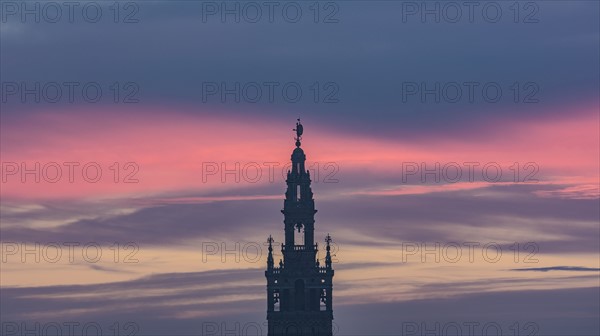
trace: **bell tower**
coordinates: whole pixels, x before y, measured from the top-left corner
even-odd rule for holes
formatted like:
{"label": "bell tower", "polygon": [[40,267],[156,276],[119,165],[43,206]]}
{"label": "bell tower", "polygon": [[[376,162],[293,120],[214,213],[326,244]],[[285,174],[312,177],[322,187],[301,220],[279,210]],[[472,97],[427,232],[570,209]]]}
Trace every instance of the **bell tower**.
{"label": "bell tower", "polygon": [[305,168],[306,157],[301,147],[301,138],[304,131],[299,119],[296,125],[296,147],[291,155],[292,167],[287,173],[287,188],[283,207],[285,242],[280,246],[283,258],[276,267],[273,258],[273,239],[270,235],[268,240],[269,250],[265,275],[267,279],[267,315],[269,336],[331,336],[333,319],[332,298],[332,280],[334,273],[331,256],[331,238],[329,233],[325,239],[326,247],[325,265],[321,266],[318,257],[318,245],[314,241],[314,216],[316,212],[311,185],[310,173]]}

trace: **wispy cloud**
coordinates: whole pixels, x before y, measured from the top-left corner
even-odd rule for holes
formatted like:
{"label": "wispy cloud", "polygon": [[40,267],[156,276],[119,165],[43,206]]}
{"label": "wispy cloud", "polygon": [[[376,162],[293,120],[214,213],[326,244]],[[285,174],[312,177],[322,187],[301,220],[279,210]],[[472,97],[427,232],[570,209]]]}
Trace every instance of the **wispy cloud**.
{"label": "wispy cloud", "polygon": [[512,269],[512,271],[531,271],[538,272],[559,271],[564,271],[587,272],[596,272],[600,271],[600,268],[594,268],[575,266],[554,266],[552,267],[529,268],[524,268]]}

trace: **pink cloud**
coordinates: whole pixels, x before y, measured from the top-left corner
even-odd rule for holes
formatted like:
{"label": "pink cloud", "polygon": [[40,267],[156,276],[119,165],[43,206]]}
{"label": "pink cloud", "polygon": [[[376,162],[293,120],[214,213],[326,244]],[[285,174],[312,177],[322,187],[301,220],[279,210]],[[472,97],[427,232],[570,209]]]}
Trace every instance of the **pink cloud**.
{"label": "pink cloud", "polygon": [[[208,115],[187,111],[165,111],[161,108],[139,110],[123,109],[105,110],[98,108],[27,114],[5,119],[1,127],[3,178],[1,196],[14,199],[65,198],[105,198],[135,196],[184,191],[205,192],[252,187],[269,182],[269,171],[264,162],[277,162],[280,170],[288,162],[293,146],[292,121],[250,117],[227,117],[225,113]],[[539,168],[536,178],[545,183],[557,184],[564,183],[560,198],[578,194],[599,195],[591,186],[599,184],[598,114],[587,108],[580,108],[567,117],[536,121],[505,121],[481,127],[489,128],[489,134],[476,141],[464,141],[433,136],[430,140],[410,143],[357,135],[350,138],[345,134],[332,131],[323,126],[310,125],[313,120],[305,120],[306,133],[303,142],[309,162],[336,162],[344,172],[366,171],[381,176],[395,177],[400,182],[402,162],[426,163],[431,168],[435,163],[496,162],[506,169],[514,163],[535,162]],[[242,169],[247,164],[263,164],[262,177],[255,184],[243,180],[235,184],[233,175],[226,176],[228,183],[221,183],[220,174],[202,177],[203,162],[233,169],[237,161]],[[22,170],[10,176],[7,170],[23,164],[31,170],[38,161],[41,169],[46,165],[46,174],[40,177],[40,183],[34,183],[35,175],[25,175],[26,183],[21,182]],[[95,163],[101,167],[102,176],[98,182],[92,183],[83,179],[81,169],[85,163]],[[434,191],[481,187],[474,183],[428,189]],[[55,176],[55,169],[50,164],[55,161],[62,169],[63,176],[55,184],[47,181]],[[67,162],[78,162],[73,183],[69,183]],[[139,170],[129,180],[138,179],[139,183],[123,183],[123,179],[134,172],[137,166]],[[411,187],[412,192],[426,192],[426,187]],[[115,176],[115,162],[119,163],[119,176]],[[255,169],[249,166],[247,173],[254,177]],[[88,174],[95,178],[95,168],[91,167]],[[547,192],[544,196],[556,196],[560,192]],[[364,181],[364,192],[369,191],[368,181]],[[125,167],[129,161],[136,164]]]}

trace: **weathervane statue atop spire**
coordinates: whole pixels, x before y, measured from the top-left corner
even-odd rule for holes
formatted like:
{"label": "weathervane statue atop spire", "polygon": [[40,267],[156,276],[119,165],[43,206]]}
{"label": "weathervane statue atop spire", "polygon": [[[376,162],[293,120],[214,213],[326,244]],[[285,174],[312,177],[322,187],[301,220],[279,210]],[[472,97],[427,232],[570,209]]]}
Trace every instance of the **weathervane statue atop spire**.
{"label": "weathervane statue atop spire", "polygon": [[300,147],[301,143],[300,141],[303,133],[303,126],[301,123],[299,118],[297,119],[296,128],[292,130],[296,132],[296,136],[295,138],[297,147]]}

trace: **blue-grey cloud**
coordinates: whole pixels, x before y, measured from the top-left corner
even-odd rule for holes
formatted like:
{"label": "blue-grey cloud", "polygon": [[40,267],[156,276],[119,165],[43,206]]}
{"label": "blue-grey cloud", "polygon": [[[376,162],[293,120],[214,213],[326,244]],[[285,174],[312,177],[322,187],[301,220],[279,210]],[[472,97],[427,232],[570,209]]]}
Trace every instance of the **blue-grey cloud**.
{"label": "blue-grey cloud", "polygon": [[[191,273],[159,274],[125,282],[101,284],[40,287],[3,288],[1,293],[2,323],[20,322],[45,324],[52,322],[76,321],[80,323],[95,322],[106,328],[118,321],[122,325],[130,321],[136,323],[140,331],[139,335],[202,335],[202,328],[209,324],[226,325],[234,329],[236,323],[244,324],[253,323],[264,327],[266,311],[262,270],[228,270]],[[402,329],[416,325],[434,328],[439,324],[439,328],[456,323],[462,328],[471,323],[479,328],[499,326],[504,334],[517,323],[518,328],[537,327],[539,335],[596,335],[599,327],[597,317],[600,307],[598,302],[599,288],[576,288],[572,289],[509,291],[452,296],[417,300],[360,304],[337,301],[335,313],[336,335],[398,335]],[[453,289],[451,284],[439,284],[417,289],[425,293],[434,289]],[[510,279],[499,279],[498,284],[510,285]],[[337,289],[346,289],[348,284],[342,284]],[[459,286],[470,285],[455,283]],[[481,284],[471,283],[475,287]]]}
{"label": "blue-grey cloud", "polygon": [[[478,236],[467,231],[456,234],[447,228],[457,225],[467,228],[493,231],[496,227],[519,229],[527,228],[532,234],[521,237],[518,243],[534,242],[540,250],[536,253],[596,252],[598,248],[598,223],[597,200],[544,198],[534,197],[530,192],[536,187],[524,186],[493,186],[485,190],[492,196],[482,198],[477,190],[445,192],[417,195],[383,196],[360,195],[320,199],[318,191],[342,186],[329,185],[315,187],[317,209],[317,235],[349,228],[367,238],[363,241],[336,239],[337,244],[359,244],[373,245],[372,241],[380,239],[397,246],[403,242],[456,242],[479,241]],[[140,208],[132,213],[94,216],[94,211],[99,211],[97,205],[90,205],[88,218],[75,220],[58,227],[40,228],[23,225],[11,225],[10,217],[3,219],[2,242],[96,242],[109,245],[115,242],[132,241],[142,246],[175,245],[190,239],[229,241],[260,240],[272,233],[276,237],[283,229],[282,216],[279,212],[282,200],[246,200],[154,205]],[[561,239],[540,239],[534,232],[554,235]],[[506,241],[506,236],[496,235],[484,243]],[[27,213],[15,214],[20,224],[27,223]],[[114,207],[126,206],[132,200],[117,200]],[[78,203],[77,216],[86,211],[85,203]],[[70,206],[48,210],[52,212],[69,212]],[[38,219],[40,214],[37,209],[31,219]],[[135,202],[153,202],[152,198]],[[282,189],[273,185],[266,188]],[[511,242],[504,247],[509,251]],[[69,217],[63,213],[57,217]],[[230,191],[233,196],[238,191]]]}
{"label": "blue-grey cloud", "polygon": [[[79,20],[75,23],[21,23],[19,16],[8,18],[2,37],[2,81],[30,82],[97,81],[106,87],[116,81],[133,81],[139,84],[142,103],[170,106],[181,104],[207,107],[208,113],[260,114],[273,117],[304,115],[317,118],[330,126],[376,136],[400,137],[428,134],[465,135],[459,131],[475,126],[483,118],[537,118],[560,112],[554,107],[583,102],[597,103],[598,81],[598,2],[582,2],[566,10],[560,2],[532,2],[537,9],[521,8],[517,20],[508,4],[501,2],[502,20],[496,23],[487,22],[478,6],[472,24],[465,6],[459,23],[449,23],[444,15],[439,24],[431,14],[423,24],[420,13],[403,19],[403,2],[381,2],[376,6],[360,1],[336,1],[338,23],[312,23],[314,14],[303,1],[304,18],[297,24],[286,23],[281,16],[274,24],[262,19],[258,24],[222,22],[219,13],[202,23],[203,2],[187,1],[174,6],[168,2],[139,2],[138,23],[114,24],[107,7],[102,21],[92,24]],[[305,97],[299,103],[288,103],[279,99],[274,103],[221,103],[218,99],[202,102],[202,82],[299,82]],[[503,99],[497,103],[488,103],[479,98],[477,102],[439,103],[428,99],[425,105],[416,98],[402,103],[402,82],[428,83],[469,82],[497,82],[503,88]],[[539,104],[514,104],[511,87],[515,83],[535,82],[539,87]],[[331,81],[339,85],[339,103],[314,103],[310,86],[318,81],[322,84]],[[31,107],[44,108],[49,104],[32,104],[4,103],[3,114],[22,113]],[[536,23],[520,22],[534,12]],[[364,116],[369,113],[369,126],[365,127]],[[321,88],[320,100],[328,93]],[[522,86],[519,101],[525,93]]]}

